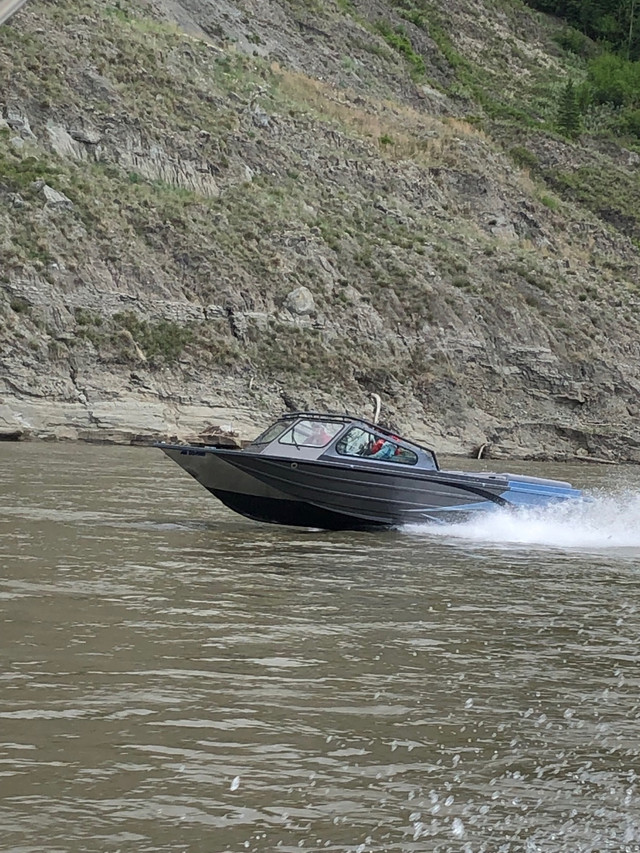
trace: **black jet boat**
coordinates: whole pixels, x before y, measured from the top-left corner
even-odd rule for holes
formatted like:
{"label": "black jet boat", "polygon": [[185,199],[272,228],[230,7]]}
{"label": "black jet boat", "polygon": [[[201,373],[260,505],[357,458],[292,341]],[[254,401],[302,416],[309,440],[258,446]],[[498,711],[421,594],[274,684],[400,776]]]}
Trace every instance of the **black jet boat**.
{"label": "black jet boat", "polygon": [[540,506],[581,497],[581,492],[565,482],[505,473],[477,473],[441,470],[434,451],[413,441],[407,440],[372,422],[348,415],[299,412],[284,415],[243,449],[161,443],[156,445],[226,506],[248,518],[263,522],[329,529],[359,529],[395,526],[408,523],[459,520],[468,514],[504,507]]}

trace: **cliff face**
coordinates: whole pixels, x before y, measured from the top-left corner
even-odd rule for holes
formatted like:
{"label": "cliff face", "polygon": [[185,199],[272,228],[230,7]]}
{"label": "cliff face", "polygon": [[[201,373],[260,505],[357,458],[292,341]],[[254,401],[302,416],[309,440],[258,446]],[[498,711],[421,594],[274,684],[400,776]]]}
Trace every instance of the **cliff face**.
{"label": "cliff face", "polygon": [[640,461],[640,431],[637,426],[640,367],[636,206],[639,157],[634,151],[589,135],[572,144],[548,131],[558,86],[581,69],[552,42],[553,24],[511,3],[442,2],[420,12],[385,2],[154,0],[148,3],[30,2],[0,32],[3,117],[0,121],[0,430],[43,436],[128,440],[133,436],[187,435],[214,423],[248,436],[284,406],[363,411],[373,390],[383,395],[385,419],[444,451],[467,452],[485,443],[491,456],[593,456]]}

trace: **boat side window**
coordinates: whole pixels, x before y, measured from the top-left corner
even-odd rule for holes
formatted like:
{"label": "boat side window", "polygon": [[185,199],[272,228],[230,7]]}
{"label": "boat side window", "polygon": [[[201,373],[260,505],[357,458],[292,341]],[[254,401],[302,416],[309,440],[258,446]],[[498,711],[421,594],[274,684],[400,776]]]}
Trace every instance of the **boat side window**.
{"label": "boat side window", "polygon": [[359,456],[402,464],[415,465],[418,460],[417,454],[391,440],[379,436],[360,427],[352,427],[340,440],[336,446],[336,450],[339,454],[349,456]]}
{"label": "boat side window", "polygon": [[365,456],[375,437],[373,434],[359,427],[352,427],[340,440],[337,444],[335,449],[340,455],[355,456]]}
{"label": "boat side window", "polygon": [[299,446],[312,447],[324,447],[333,439],[342,428],[344,424],[339,422],[312,420],[305,420],[297,421],[279,440],[279,443]]}
{"label": "boat side window", "polygon": [[269,427],[255,439],[252,442],[252,444],[265,444],[271,442],[283,432],[287,426],[287,424],[280,421],[273,424]]}

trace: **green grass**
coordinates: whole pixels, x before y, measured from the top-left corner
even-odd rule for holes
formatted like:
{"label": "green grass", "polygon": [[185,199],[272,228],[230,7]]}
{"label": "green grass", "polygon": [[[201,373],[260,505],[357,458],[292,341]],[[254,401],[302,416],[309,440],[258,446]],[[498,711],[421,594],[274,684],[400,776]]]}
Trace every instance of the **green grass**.
{"label": "green grass", "polygon": [[376,28],[388,44],[398,53],[403,56],[410,66],[414,76],[421,77],[425,76],[426,68],[424,58],[418,53],[414,49],[408,36],[404,29],[400,26],[393,27],[386,21],[381,20],[376,23]]}
{"label": "green grass", "polygon": [[31,185],[40,178],[55,189],[62,169],[52,163],[48,156],[39,151],[39,156],[30,155],[23,158],[13,154],[8,148],[5,135],[0,140],[0,186],[14,192],[35,194],[35,190]]}
{"label": "green grass", "polygon": [[167,363],[172,363],[181,355],[185,347],[192,339],[192,331],[173,322],[162,320],[156,323],[150,323],[140,318],[133,312],[123,312],[113,315],[113,322],[119,327],[128,331],[148,359],[153,360],[158,358]]}
{"label": "green grass", "polygon": [[583,205],[608,223],[636,239],[640,237],[640,179],[626,170],[616,168],[612,165],[599,164],[598,166],[582,166],[570,172],[551,170],[546,173],[547,182],[562,196]]}

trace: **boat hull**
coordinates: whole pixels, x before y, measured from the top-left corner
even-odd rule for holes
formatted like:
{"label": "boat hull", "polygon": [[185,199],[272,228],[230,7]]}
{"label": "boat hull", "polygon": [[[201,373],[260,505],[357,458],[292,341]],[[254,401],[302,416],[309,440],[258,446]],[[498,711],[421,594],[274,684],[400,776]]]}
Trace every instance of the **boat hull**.
{"label": "boat hull", "polygon": [[333,511],[299,500],[285,499],[237,493],[219,490],[209,490],[213,495],[231,510],[252,520],[274,524],[331,530],[367,530],[390,527],[390,523],[382,523],[364,519],[355,516]]}
{"label": "boat hull", "polygon": [[495,508],[508,504],[503,495],[508,486],[504,478],[491,479],[440,471],[414,473],[387,467],[317,461],[298,461],[232,450],[207,448],[203,449],[175,445],[161,447],[165,453],[227,507],[251,519],[280,524],[331,529],[363,529],[394,526],[415,522],[456,520],[469,513]]}
{"label": "boat hull", "polygon": [[459,518],[461,513],[502,506],[506,503],[501,494],[505,488],[505,481],[489,482],[437,471],[415,474],[398,470],[398,466],[383,469],[369,465],[337,464],[325,461],[298,461],[236,452],[227,463],[271,489],[287,496],[290,505],[271,504],[269,510],[272,514],[279,511],[290,512],[292,502],[296,504],[296,511],[280,523],[338,527],[391,526],[406,523]]}

